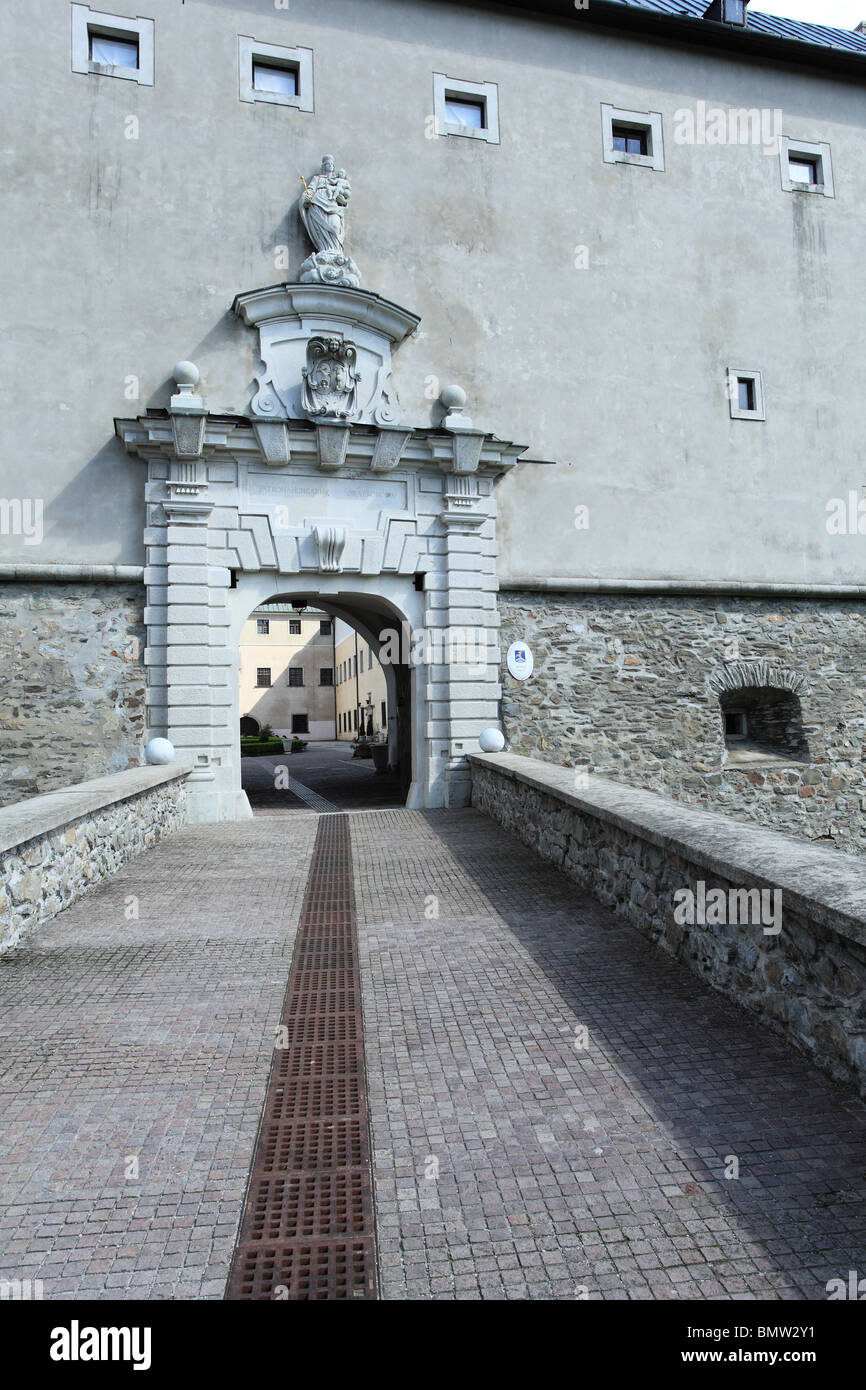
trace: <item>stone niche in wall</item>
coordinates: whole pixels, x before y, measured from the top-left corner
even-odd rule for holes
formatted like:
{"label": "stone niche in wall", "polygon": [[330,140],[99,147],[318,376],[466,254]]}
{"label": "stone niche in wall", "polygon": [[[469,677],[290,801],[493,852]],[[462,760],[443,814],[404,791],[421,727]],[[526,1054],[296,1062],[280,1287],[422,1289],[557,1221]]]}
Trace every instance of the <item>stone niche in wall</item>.
{"label": "stone niche in wall", "polygon": [[739,662],[731,662],[709,679],[709,688],[719,697],[727,763],[732,766],[761,762],[808,762],[810,757],[809,743],[803,722],[801,695],[807,689],[804,677],[782,667],[764,662]]}

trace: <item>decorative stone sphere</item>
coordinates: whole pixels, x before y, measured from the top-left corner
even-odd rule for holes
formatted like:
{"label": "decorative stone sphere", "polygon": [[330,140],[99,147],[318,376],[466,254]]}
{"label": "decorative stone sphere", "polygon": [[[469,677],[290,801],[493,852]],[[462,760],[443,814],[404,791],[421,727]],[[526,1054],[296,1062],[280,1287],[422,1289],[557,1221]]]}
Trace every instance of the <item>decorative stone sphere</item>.
{"label": "decorative stone sphere", "polygon": [[197,367],[194,363],[187,361],[181,361],[176,363],[172,370],[172,374],[178,386],[188,386],[193,388],[199,383],[200,377],[200,373]]}
{"label": "decorative stone sphere", "polygon": [[167,739],[160,737],[155,737],[147,743],[145,751],[146,763],[153,765],[163,765],[171,763],[175,756],[175,750],[173,744]]}
{"label": "decorative stone sphere", "polygon": [[466,393],[459,385],[453,384],[446,387],[442,390],[440,398],[441,402],[448,410],[461,409],[466,405],[467,399]]}
{"label": "decorative stone sphere", "polygon": [[487,728],[479,735],[479,746],[483,752],[500,752],[504,748],[505,740],[504,736],[500,730],[495,728]]}

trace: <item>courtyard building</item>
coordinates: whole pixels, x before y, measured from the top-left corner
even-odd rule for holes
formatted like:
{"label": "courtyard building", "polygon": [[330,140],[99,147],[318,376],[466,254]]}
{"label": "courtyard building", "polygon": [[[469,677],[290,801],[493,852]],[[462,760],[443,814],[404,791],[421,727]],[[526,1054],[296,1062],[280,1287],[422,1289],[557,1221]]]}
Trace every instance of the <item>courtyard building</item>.
{"label": "courtyard building", "polygon": [[316,740],[327,740],[335,738],[334,621],[323,612],[310,609],[296,610],[289,604],[266,604],[256,609],[243,626],[240,639],[239,700],[241,733],[256,734],[265,726],[281,737],[297,736]]}
{"label": "courtyard building", "polygon": [[346,741],[356,739],[360,734],[380,740],[388,738],[387,687],[383,669],[370,644],[360,640],[355,630],[346,631],[346,625],[338,622],[335,656],[337,725],[337,738]]}

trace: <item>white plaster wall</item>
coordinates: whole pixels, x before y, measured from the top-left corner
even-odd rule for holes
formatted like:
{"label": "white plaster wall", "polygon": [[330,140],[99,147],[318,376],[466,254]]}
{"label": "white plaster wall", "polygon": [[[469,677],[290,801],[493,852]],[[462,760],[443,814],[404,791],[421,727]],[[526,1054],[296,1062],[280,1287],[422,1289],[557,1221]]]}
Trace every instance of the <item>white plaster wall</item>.
{"label": "white plaster wall", "polygon": [[[518,470],[499,487],[501,574],[861,582],[862,537],[827,535],[826,502],[863,482],[860,444],[865,424],[860,306],[866,289],[861,227],[866,181],[862,88],[799,70],[745,64],[704,50],[670,50],[606,31],[421,0],[294,0],[286,11],[259,0],[143,0],[119,10],[155,19],[155,86],[71,73],[68,4],[63,0],[6,0],[0,10],[5,106],[2,294],[8,326],[0,339],[0,364],[16,395],[0,441],[0,495],[44,498],[44,541],[0,534],[0,561],[141,562],[144,475],[113,438],[112,419],[168,403],[170,367],[180,357],[198,361],[210,409],[244,413],[249,401],[256,338],[227,312],[236,292],[292,277],[307,251],[293,207],[301,181],[331,149],[353,179],[348,245],[370,288],[422,314],[421,330],[397,356],[397,382],[406,416],[418,424],[431,419],[428,378],[463,383],[477,424],[523,442],[556,467]],[[794,197],[781,191],[778,162],[755,147],[683,147],[671,139],[674,112],[701,100],[724,105],[782,107],[786,133],[832,145],[836,199]],[[238,100],[237,35],[314,49],[315,112]],[[435,72],[499,84],[502,144],[425,136]],[[668,169],[662,174],[602,162],[600,103],[662,112]],[[761,368],[767,397],[767,424],[731,422],[723,395],[727,365]],[[576,505],[590,508],[590,530],[573,529]],[[276,268],[275,247],[289,245],[290,270]],[[579,245],[589,248],[589,269],[574,269]]]}

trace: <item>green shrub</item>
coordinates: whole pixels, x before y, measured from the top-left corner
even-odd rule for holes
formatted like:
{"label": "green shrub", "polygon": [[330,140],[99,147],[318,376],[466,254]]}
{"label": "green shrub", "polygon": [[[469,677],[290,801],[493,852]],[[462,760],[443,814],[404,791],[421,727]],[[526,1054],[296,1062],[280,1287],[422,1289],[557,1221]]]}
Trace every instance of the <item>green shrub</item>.
{"label": "green shrub", "polygon": [[265,739],[253,736],[242,736],[240,742],[242,756],[260,756],[284,752],[283,739],[273,736]]}

